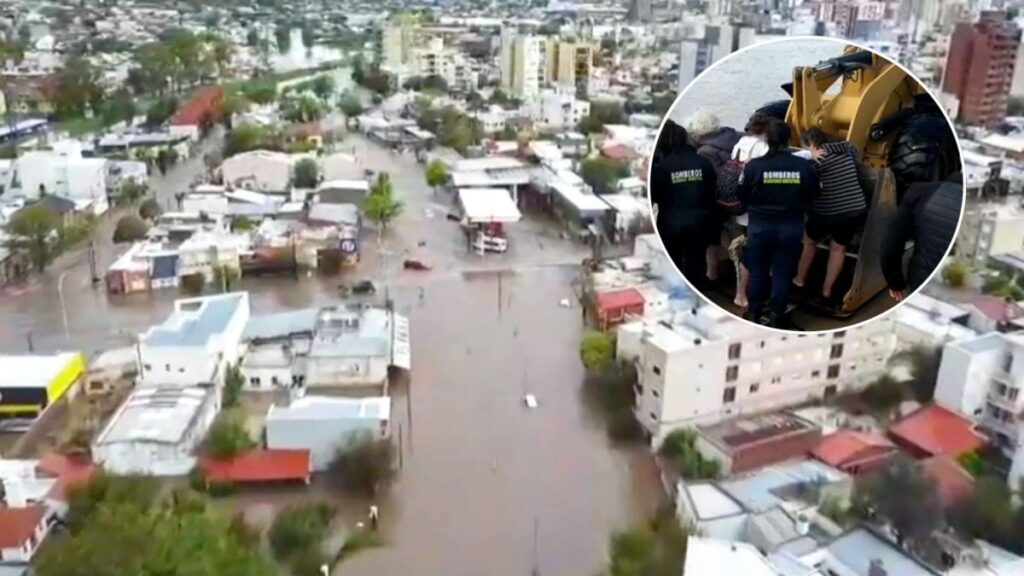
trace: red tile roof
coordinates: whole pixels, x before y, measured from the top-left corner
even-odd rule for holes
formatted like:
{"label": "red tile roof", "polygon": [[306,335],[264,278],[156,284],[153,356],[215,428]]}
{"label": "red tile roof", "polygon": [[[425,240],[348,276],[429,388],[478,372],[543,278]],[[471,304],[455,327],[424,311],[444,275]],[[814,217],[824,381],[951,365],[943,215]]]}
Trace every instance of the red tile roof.
{"label": "red tile roof", "polygon": [[870,460],[894,453],[898,450],[893,443],[879,434],[863,432],[852,430],[841,430],[824,438],[810,453],[813,457],[833,467],[840,468],[866,460]]}
{"label": "red tile roof", "polygon": [[623,144],[612,144],[602,148],[601,153],[609,159],[627,162],[631,161],[639,157],[639,154],[631,148]]}
{"label": "red tile roof", "polygon": [[223,96],[224,90],[222,86],[209,86],[198,89],[191,98],[178,109],[168,122],[172,125],[183,126],[198,126],[206,115],[211,120],[216,120],[218,116],[218,105]]}
{"label": "red tile roof", "polygon": [[241,455],[227,459],[218,459],[204,456],[200,460],[200,467],[208,480],[220,482],[249,483],[284,481],[304,481],[311,475],[311,462],[309,450],[266,449],[268,450],[253,450]]}
{"label": "red tile roof", "polygon": [[921,461],[921,466],[925,473],[933,479],[942,502],[947,506],[951,505],[972,493],[974,485],[973,477],[952,458],[947,456],[937,456]]}
{"label": "red tile roof", "polygon": [[985,443],[984,438],[973,430],[971,423],[964,418],[937,405],[927,405],[910,414],[890,427],[889,434],[896,440],[917,449],[921,452],[931,455],[945,455],[955,457],[982,447]]}
{"label": "red tile roof", "polygon": [[1008,322],[1020,316],[1020,309],[1015,303],[1006,299],[988,295],[979,295],[973,302],[973,306],[986,317],[997,322]]}
{"label": "red tile roof", "polygon": [[642,306],[645,302],[642,294],[636,289],[630,288],[626,289],[605,292],[597,294],[597,307],[601,310],[612,310],[634,306]]}
{"label": "red tile roof", "polygon": [[71,457],[54,453],[50,453],[41,458],[37,467],[37,471],[48,476],[57,478],[57,482],[48,494],[49,497],[59,500],[66,500],[70,488],[87,483],[97,469],[94,463],[85,458]]}
{"label": "red tile roof", "polygon": [[17,548],[23,546],[33,535],[45,515],[45,508],[38,506],[17,508],[6,508],[0,507],[0,549],[7,548]]}

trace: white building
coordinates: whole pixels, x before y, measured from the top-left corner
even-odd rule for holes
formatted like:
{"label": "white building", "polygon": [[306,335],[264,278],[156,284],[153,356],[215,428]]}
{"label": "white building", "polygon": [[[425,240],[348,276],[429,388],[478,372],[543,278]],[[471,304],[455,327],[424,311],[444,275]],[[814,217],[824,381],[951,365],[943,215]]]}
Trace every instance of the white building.
{"label": "white building", "polygon": [[1002,205],[979,205],[966,208],[957,237],[956,250],[958,255],[969,260],[976,267],[985,267],[990,256],[997,256],[1024,250],[1024,212],[1016,208]]}
{"label": "white building", "polygon": [[298,310],[251,317],[242,336],[245,346],[245,354],[240,366],[247,388],[255,390],[263,390],[284,387],[302,387],[305,382],[305,358],[308,354],[320,315],[320,308]]}
{"label": "white building", "polygon": [[384,438],[388,436],[391,405],[391,399],[387,397],[347,398],[319,396],[308,396],[293,401],[289,404],[272,406],[266,416],[266,446],[271,449],[305,449],[310,451],[314,472],[327,469],[338,451],[357,434],[366,434],[373,438]]}
{"label": "white building", "polygon": [[241,337],[250,316],[248,293],[243,292],[176,300],[174,310],[163,324],[154,327],[139,337],[139,346],[141,386],[175,386],[186,387],[204,384],[218,384],[222,382],[225,366],[237,363],[240,356]]}
{"label": "white building", "polygon": [[450,89],[457,91],[467,91],[474,90],[477,86],[478,74],[472,60],[460,51],[445,47],[443,38],[435,37],[430,39],[425,47],[414,50],[413,61],[416,73],[421,76],[437,76],[443,79]]}
{"label": "white building", "polygon": [[96,214],[101,214],[107,210],[107,160],[100,158],[82,158],[81,145],[75,142],[66,144],[61,143],[52,151],[31,151],[23,153],[8,170],[4,190],[14,196],[36,199],[45,194],[57,195],[68,199]]}
{"label": "white building", "polygon": [[785,334],[766,330],[741,321],[714,306],[704,306],[676,313],[666,320],[637,320],[618,327],[618,358],[636,362],[639,376],[635,409],[637,418],[656,446],[672,430],[719,421],[740,414],[761,412],[814,399],[828,398],[846,390],[859,388],[881,374],[895,346],[892,318],[882,318],[848,330],[827,334]]}
{"label": "white building", "polygon": [[590,102],[576,98],[575,91],[561,87],[556,89],[545,89],[527,102],[528,113],[530,118],[542,128],[554,129],[571,128],[576,126],[585,118],[589,116],[591,107]]}
{"label": "white building", "polygon": [[736,574],[747,576],[779,576],[780,572],[769,558],[765,557],[754,547],[747,544],[694,536],[689,536],[687,540],[685,564],[683,570],[683,576],[707,576],[721,573],[724,566]]}
{"label": "white building", "polygon": [[502,89],[515,96],[527,100],[536,97],[550,78],[548,67],[548,39],[541,36],[508,34],[508,30],[503,29],[501,50],[502,66]]}
{"label": "white building", "polygon": [[962,339],[975,336],[976,332],[967,325],[971,312],[968,308],[934,298],[922,292],[918,292],[906,300],[893,314],[898,348],[905,349],[921,346],[937,347]]}
{"label": "white building", "polygon": [[389,367],[394,366],[405,369],[411,368],[411,352],[409,346],[409,327],[407,318],[386,310],[374,308],[361,309],[336,307],[322,310],[318,319],[317,327],[306,358],[305,383],[306,387],[327,389],[364,388],[381,389],[386,394]]}
{"label": "white building", "polygon": [[187,474],[195,465],[195,450],[201,442],[220,408],[219,395],[213,386],[173,386],[147,386],[136,389],[121,406],[93,444],[92,455],[96,462],[112,474],[138,474],[158,476],[174,476]]}
{"label": "white building", "polygon": [[252,252],[252,241],[250,235],[243,233],[236,234],[227,232],[203,231],[198,231],[179,245],[178,250],[178,273],[180,277],[192,274],[203,274],[208,282],[213,282],[215,278],[214,268],[219,267],[225,267],[236,271],[240,270],[240,260],[241,256]]}
{"label": "white building", "polygon": [[224,160],[220,168],[224,183],[230,185],[243,187],[260,192],[285,192],[289,190],[291,182],[293,163],[292,157],[283,153],[264,150],[255,150],[241,153]]}

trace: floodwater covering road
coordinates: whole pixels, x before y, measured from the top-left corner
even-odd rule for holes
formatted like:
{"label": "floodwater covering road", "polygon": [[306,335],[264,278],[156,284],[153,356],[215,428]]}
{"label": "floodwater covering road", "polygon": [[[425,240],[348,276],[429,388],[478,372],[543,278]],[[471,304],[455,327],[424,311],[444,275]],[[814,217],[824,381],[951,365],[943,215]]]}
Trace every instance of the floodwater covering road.
{"label": "floodwater covering road", "polygon": [[[444,220],[445,199],[436,197],[424,182],[422,167],[410,156],[390,153],[352,136],[344,144],[354,146],[364,166],[378,170],[386,165],[406,211],[388,234],[384,259],[376,249],[373,231],[366,235],[361,266],[346,274],[386,282],[397,309],[410,317],[413,357],[408,398],[401,391],[394,401],[392,428],[401,439],[403,468],[382,515],[388,546],[363,552],[346,561],[340,572],[354,576],[416,574],[524,576],[536,568],[541,575],[592,576],[604,565],[609,534],[647,517],[660,502],[661,491],[649,457],[640,449],[611,448],[600,425],[590,417],[580,397],[582,372],[577,350],[583,328],[578,306],[562,308],[559,301],[573,296],[572,284],[586,250],[561,238],[549,225],[528,219],[512,227],[509,254],[481,256],[468,255],[457,224]],[[37,350],[80,348],[90,355],[99,349],[130,344],[134,335],[166,317],[177,294],[173,291],[108,299],[102,290],[89,287],[83,265],[69,266],[65,293],[71,338],[65,339],[53,271],[27,292],[0,297],[0,315],[7,320],[0,334],[0,352],[25,352],[29,332]],[[249,290],[253,314],[338,303],[336,288],[341,278],[265,278],[242,281],[241,289]],[[435,268],[428,272],[402,271],[401,261],[406,255],[427,261]],[[526,393],[537,396],[539,407],[529,410],[522,401]]]}

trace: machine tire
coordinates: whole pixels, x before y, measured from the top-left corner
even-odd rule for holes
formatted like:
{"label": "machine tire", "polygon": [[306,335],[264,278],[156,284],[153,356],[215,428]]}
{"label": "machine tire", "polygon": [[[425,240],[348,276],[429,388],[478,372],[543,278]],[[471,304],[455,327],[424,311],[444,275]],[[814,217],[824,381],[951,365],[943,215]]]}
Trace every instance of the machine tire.
{"label": "machine tire", "polygon": [[791,101],[790,99],[783,99],[769,102],[763,105],[754,112],[757,113],[761,113],[777,119],[785,121],[787,112]]}
{"label": "machine tire", "polygon": [[914,183],[940,181],[953,172],[961,170],[959,154],[955,138],[946,119],[942,116],[927,114],[912,117],[905,122],[889,153],[889,165],[900,187],[904,189]]}

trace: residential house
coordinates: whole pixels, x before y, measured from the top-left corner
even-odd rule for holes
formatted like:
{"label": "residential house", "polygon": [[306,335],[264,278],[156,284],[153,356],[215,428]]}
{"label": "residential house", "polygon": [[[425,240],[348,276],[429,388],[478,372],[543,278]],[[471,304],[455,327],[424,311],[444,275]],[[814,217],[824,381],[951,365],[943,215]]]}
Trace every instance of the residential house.
{"label": "residential house", "polygon": [[895,444],[880,434],[849,429],[842,429],[821,439],[809,452],[812,457],[852,476],[856,476],[873,473],[888,466],[899,451]]}
{"label": "residential house", "polygon": [[40,73],[36,74],[4,74],[2,78],[4,85],[4,102],[7,111],[21,115],[37,114],[48,115],[54,111],[53,98],[56,92],[56,82],[53,74]]}
{"label": "residential house", "polygon": [[[815,399],[829,398],[843,391],[859,389],[882,373],[895,345],[891,318],[885,317],[847,330],[826,334],[788,334],[763,331],[713,306],[699,306],[658,318],[651,318],[625,323],[617,328],[617,358],[636,363],[639,375],[634,413],[655,446],[672,430],[716,422],[739,415],[764,412]],[[690,384],[695,381],[701,382],[697,388]]]}
{"label": "residential house", "polygon": [[222,383],[225,366],[236,364],[241,356],[241,339],[250,315],[248,294],[244,292],[232,293],[176,300],[172,314],[161,324],[153,327],[139,337],[140,387],[215,385]]}
{"label": "residential house", "polygon": [[8,173],[4,187],[5,193],[30,199],[38,199],[46,195],[61,196],[75,203],[78,210],[99,215],[108,209],[107,160],[100,158],[86,158],[82,156],[80,143],[61,143],[53,151],[27,151],[16,159]]}
{"label": "residential house", "polygon": [[891,439],[904,450],[917,458],[927,458],[937,456],[946,456],[954,458],[981,448],[985,443],[985,438],[973,428],[972,423],[967,419],[938,405],[931,404],[922,407],[892,424],[888,431]]}
{"label": "residential house", "polygon": [[305,382],[305,364],[304,357],[308,354],[320,316],[320,308],[309,308],[300,310],[255,316],[251,317],[242,336],[245,347],[245,353],[240,368],[247,387],[254,390],[269,389],[281,387],[302,387]]}
{"label": "residential house", "polygon": [[897,349],[910,349],[920,346],[932,348],[942,346],[948,343],[974,336],[978,333],[968,326],[971,312],[967,307],[935,298],[919,291],[902,303],[894,313]]}
{"label": "residential house", "polygon": [[339,450],[357,435],[365,434],[371,438],[386,438],[390,432],[389,428],[391,401],[389,397],[348,398],[319,396],[306,396],[296,400],[272,406],[267,414],[265,434],[267,446],[272,449],[299,449],[308,450],[312,456],[312,470],[322,471],[328,468]]}
{"label": "residential house", "polygon": [[408,319],[391,311],[382,309],[347,306],[321,309],[316,329],[306,360],[306,387],[327,390],[371,390],[387,393],[389,368],[393,366],[407,370],[411,368],[411,353],[409,347]]}
{"label": "residential house", "polygon": [[220,168],[223,180],[226,185],[245,188],[259,192],[268,193],[285,193],[290,190],[293,166],[293,157],[283,153],[264,150],[254,150],[234,155],[224,160]]}
{"label": "residential house", "polygon": [[746,472],[787,460],[804,458],[809,450],[821,440],[821,429],[817,425],[794,414],[784,413],[771,413],[733,419],[706,426],[698,426],[695,447],[704,458],[718,462],[724,475]]}
{"label": "residential house", "polygon": [[326,180],[319,185],[315,192],[318,202],[324,203],[341,204],[352,204],[358,206],[368,194],[370,189],[370,183],[365,179],[354,179],[352,180]]}
{"label": "residential house", "polygon": [[225,93],[224,88],[219,86],[207,86],[199,89],[191,96],[189,100],[182,104],[169,120],[169,130],[172,135],[185,135],[194,141],[199,139],[202,133],[209,128],[220,118],[220,105]]}
{"label": "residential house", "polygon": [[241,484],[255,484],[293,482],[309,483],[312,473],[310,451],[302,449],[297,450],[283,449],[253,449],[229,458],[200,457],[198,466],[207,482],[236,485]]}
{"label": "residential house", "polygon": [[144,383],[140,388],[135,389],[118,409],[92,445],[92,457],[107,471],[114,474],[137,474],[157,476],[177,476],[187,474],[196,464],[194,453],[215,418],[220,406],[219,391],[212,386],[168,385],[153,385]]}

